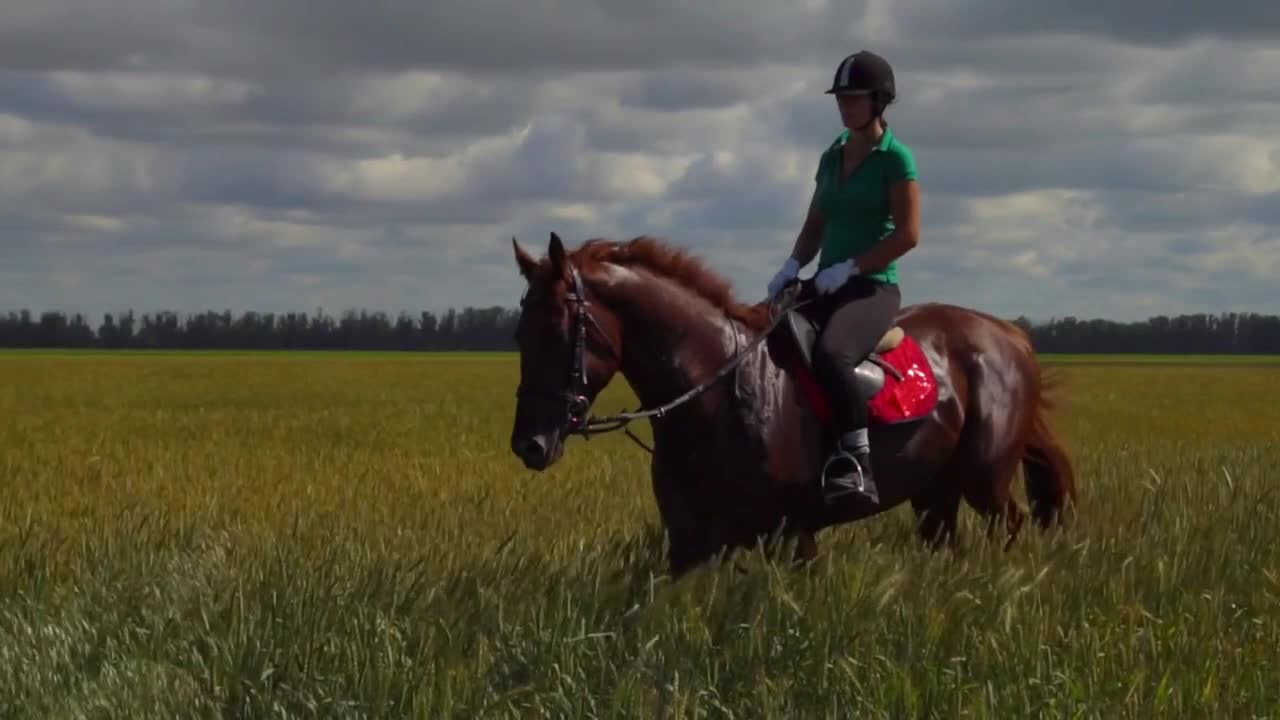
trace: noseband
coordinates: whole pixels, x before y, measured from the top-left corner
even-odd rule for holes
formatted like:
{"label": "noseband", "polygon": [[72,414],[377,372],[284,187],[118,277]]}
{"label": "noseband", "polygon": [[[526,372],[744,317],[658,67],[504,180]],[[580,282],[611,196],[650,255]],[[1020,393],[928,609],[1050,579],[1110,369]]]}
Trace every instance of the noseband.
{"label": "noseband", "polygon": [[[703,392],[735,368],[759,343],[763,342],[790,311],[808,304],[811,300],[795,301],[777,315],[763,332],[719,369],[714,375],[676,398],[656,408],[627,412],[601,417],[587,416],[591,403],[587,395],[589,389],[585,361],[586,327],[588,323],[595,327],[602,337],[608,337],[588,310],[584,284],[578,269],[568,262],[573,288],[567,293],[566,300],[573,305],[573,346],[570,371],[564,391],[554,394],[565,402],[566,435],[576,434],[588,438],[592,435],[623,429],[626,434],[647,450],[653,451],[625,427],[633,420],[649,417],[662,417],[668,412]],[[517,388],[517,398],[535,397],[544,394],[521,386]],[[794,299],[795,295],[783,292],[782,296]]]}

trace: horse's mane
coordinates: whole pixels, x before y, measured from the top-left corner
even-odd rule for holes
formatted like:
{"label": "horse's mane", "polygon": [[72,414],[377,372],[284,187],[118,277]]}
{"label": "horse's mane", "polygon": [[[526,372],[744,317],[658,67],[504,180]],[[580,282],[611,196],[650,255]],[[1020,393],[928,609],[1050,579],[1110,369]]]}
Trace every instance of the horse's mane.
{"label": "horse's mane", "polygon": [[627,241],[617,241],[604,238],[593,238],[586,241],[572,253],[572,259],[586,269],[593,263],[611,263],[628,267],[641,267],[653,273],[670,279],[703,298],[718,309],[756,331],[764,330],[770,321],[768,309],[763,303],[747,304],[735,299],[730,283],[707,267],[703,259],[671,244],[651,236],[640,236]]}

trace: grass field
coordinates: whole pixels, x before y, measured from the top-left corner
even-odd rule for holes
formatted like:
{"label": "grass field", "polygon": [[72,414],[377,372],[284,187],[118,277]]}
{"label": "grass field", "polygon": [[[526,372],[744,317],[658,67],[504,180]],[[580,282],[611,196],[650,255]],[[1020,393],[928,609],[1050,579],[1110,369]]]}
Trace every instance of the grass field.
{"label": "grass field", "polygon": [[[0,717],[444,717],[1280,718],[1280,369],[1273,363],[1162,363],[1158,357],[1101,365],[1080,357],[1059,359],[1071,390],[1057,418],[1077,462],[1082,501],[1074,527],[1060,538],[1027,534],[1008,554],[984,545],[970,509],[963,509],[966,552],[930,554],[915,541],[908,508],[821,536],[822,560],[801,571],[748,555],[745,574],[713,566],[674,585],[667,583],[645,452],[620,435],[573,440],[563,464],[541,476],[524,470],[507,450],[516,375],[512,356],[12,353],[0,361]],[[600,399],[600,411],[635,406],[621,383]]]}

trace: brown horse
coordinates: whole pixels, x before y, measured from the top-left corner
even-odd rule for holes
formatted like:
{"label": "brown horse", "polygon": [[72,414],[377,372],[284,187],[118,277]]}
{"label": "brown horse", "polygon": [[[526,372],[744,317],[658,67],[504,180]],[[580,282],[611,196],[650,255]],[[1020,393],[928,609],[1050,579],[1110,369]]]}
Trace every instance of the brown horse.
{"label": "brown horse", "polygon": [[[1050,527],[1076,496],[1071,462],[1047,422],[1047,388],[1027,336],[1015,325],[979,312],[940,303],[903,308],[896,326],[928,359],[936,400],[922,416],[902,422],[873,422],[870,433],[880,504],[828,504],[822,500],[817,478],[834,438],[806,381],[804,364],[785,351],[794,334],[773,330],[795,315],[765,303],[749,305],[734,300],[727,282],[708,270],[700,259],[648,236],[621,243],[593,238],[570,254],[553,232],[547,257],[535,260],[513,239],[516,262],[527,283],[516,338],[520,353],[520,379],[510,447],[529,469],[544,470],[562,457],[567,436],[617,428],[638,417],[650,419],[653,437],[651,475],[656,501],[669,543],[668,568],[674,578],[723,551],[752,546],[776,533],[795,543],[797,560],[817,556],[816,533],[825,527],[874,515],[910,500],[922,538],[933,545],[954,541],[960,499],[987,517],[990,537],[1002,522],[1012,543],[1025,518],[1009,491],[1019,465],[1023,466],[1032,515],[1042,527]],[[620,371],[647,411],[600,420],[584,418],[597,395]]]}

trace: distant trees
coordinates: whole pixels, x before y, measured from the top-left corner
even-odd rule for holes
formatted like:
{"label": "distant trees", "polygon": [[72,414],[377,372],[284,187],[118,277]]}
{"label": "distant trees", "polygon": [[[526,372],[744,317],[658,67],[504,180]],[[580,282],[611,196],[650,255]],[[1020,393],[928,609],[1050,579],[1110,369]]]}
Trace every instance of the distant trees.
{"label": "distant trees", "polygon": [[36,318],[27,310],[0,315],[0,348],[258,349],[269,350],[306,349],[359,349],[425,351],[458,350],[511,350],[518,312],[498,307],[450,310],[440,317],[424,311],[416,317],[403,313],[393,318],[384,312],[348,311],[337,317],[321,313],[254,313],[206,312],[182,316],[167,311],[137,315],[131,310],[120,315],[105,314],[95,333],[80,313],[69,318],[60,312],[46,312]]}
{"label": "distant trees", "polygon": [[1014,321],[1029,329],[1036,351],[1047,353],[1141,353],[1172,354],[1280,354],[1280,316],[1251,313],[1229,313],[1220,315],[1198,314],[1152,317],[1144,321],[1124,323],[1100,319],[1080,320],[1074,317],[1067,317],[1032,326],[1024,317]]}
{"label": "distant trees", "polygon": [[[431,313],[389,315],[382,312],[348,311],[335,318],[323,313],[256,313],[206,312],[181,316],[172,312],[106,314],[95,330],[81,314],[68,315],[51,311],[35,316],[27,309],[0,316],[0,347],[17,348],[294,349],[437,351],[504,351],[514,349],[513,337],[519,311],[495,306],[486,308],[451,309],[438,317]],[[1280,354],[1280,316],[1249,313],[1233,313],[1218,315],[1155,316],[1144,321],[1125,323],[1099,319],[1081,320],[1071,316],[1035,325],[1022,316],[1014,321],[1029,330],[1037,351],[1051,353]]]}

